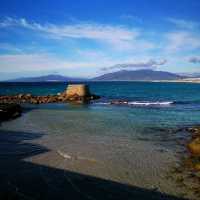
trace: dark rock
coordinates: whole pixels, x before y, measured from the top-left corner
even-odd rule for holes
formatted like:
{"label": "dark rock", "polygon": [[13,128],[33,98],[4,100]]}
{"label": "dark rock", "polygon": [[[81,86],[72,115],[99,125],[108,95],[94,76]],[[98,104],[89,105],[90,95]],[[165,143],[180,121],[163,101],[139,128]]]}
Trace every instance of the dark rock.
{"label": "dark rock", "polygon": [[10,119],[15,118],[21,115],[22,110],[20,105],[16,104],[2,104],[1,102],[0,107],[0,120],[3,121],[1,120],[6,120]]}
{"label": "dark rock", "polygon": [[102,98],[98,95],[92,94],[91,93],[90,100],[96,100]]}
{"label": "dark rock", "polygon": [[188,128],[188,130],[192,135],[193,140],[194,139],[199,137],[200,139],[200,127],[191,127],[193,128]]}
{"label": "dark rock", "polygon": [[32,98],[30,101],[30,103],[35,104],[39,104],[39,101],[36,99]]}

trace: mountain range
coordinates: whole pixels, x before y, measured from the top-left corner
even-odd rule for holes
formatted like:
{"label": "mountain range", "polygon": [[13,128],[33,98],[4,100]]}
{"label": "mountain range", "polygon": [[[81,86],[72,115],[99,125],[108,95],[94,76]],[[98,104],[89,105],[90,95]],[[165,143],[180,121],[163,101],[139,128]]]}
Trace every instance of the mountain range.
{"label": "mountain range", "polygon": [[14,79],[8,80],[8,82],[75,82],[84,81],[87,79],[81,78],[71,77],[59,75],[51,74],[50,75],[34,77],[25,77]]}
{"label": "mountain range", "polygon": [[186,77],[172,73],[163,71],[148,70],[142,69],[144,70],[137,70],[133,71],[123,70],[111,73],[105,74],[101,76],[95,78],[92,80],[99,81],[144,81],[163,80],[174,80],[184,78]]}
{"label": "mountain range", "polygon": [[109,73],[90,79],[74,77],[70,77],[59,75],[51,74],[51,75],[35,77],[25,77],[16,79],[8,80],[8,82],[72,82],[91,81],[146,81],[165,80],[176,80],[180,79],[187,78],[187,76],[177,74],[163,71],[159,71],[143,69],[141,70],[123,70],[115,72]]}

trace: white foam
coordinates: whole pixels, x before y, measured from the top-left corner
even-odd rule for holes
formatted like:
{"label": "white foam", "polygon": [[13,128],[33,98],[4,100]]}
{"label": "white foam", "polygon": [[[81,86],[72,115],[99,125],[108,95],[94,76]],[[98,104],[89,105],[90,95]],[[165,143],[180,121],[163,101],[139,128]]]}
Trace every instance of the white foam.
{"label": "white foam", "polygon": [[166,101],[162,102],[158,101],[152,102],[145,102],[135,101],[131,101],[133,102],[128,102],[129,105],[144,106],[157,106],[155,105],[161,106],[165,106],[173,104],[175,102],[170,101]]}
{"label": "white foam", "polygon": [[97,102],[93,104],[102,105],[110,105],[112,103],[108,102]]}
{"label": "white foam", "polygon": [[174,103],[173,101],[154,101],[156,102],[152,101],[129,101],[131,102],[127,101],[120,101],[119,103],[115,102],[117,103],[107,102],[97,102],[94,104],[101,105],[112,105],[110,104],[117,105],[124,105],[139,106],[168,106]]}

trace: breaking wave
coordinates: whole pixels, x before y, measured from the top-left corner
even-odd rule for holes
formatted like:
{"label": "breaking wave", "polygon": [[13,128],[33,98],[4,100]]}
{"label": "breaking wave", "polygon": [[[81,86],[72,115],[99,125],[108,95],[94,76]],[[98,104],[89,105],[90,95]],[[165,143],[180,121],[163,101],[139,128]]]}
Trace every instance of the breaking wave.
{"label": "breaking wave", "polygon": [[136,106],[168,106],[176,103],[173,101],[120,101],[122,100],[118,101],[104,102],[98,102],[94,104],[101,105],[121,105]]}
{"label": "breaking wave", "polygon": [[131,101],[133,102],[128,102],[129,105],[136,105],[141,106],[139,105],[143,106],[147,106],[158,105],[162,106],[163,104],[163,106],[168,105],[174,104],[176,102],[170,101],[166,101],[160,102],[162,101],[149,102],[145,102],[135,101]]}

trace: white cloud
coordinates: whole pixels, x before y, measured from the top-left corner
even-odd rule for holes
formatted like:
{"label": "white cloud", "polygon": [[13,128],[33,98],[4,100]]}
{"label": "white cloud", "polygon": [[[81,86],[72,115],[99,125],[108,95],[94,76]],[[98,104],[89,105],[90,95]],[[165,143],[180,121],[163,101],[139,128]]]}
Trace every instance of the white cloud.
{"label": "white cloud", "polygon": [[[41,72],[45,73],[52,73],[53,71],[57,71],[62,74],[68,72],[70,76],[83,76],[87,77],[92,76],[99,74],[99,70],[103,66],[108,66],[115,65],[120,60],[113,59],[101,52],[89,52],[91,51],[83,52],[77,52],[80,56],[80,60],[71,60],[58,58],[56,55],[52,54],[12,54],[0,55],[0,74],[9,74],[15,72],[19,72],[29,74],[27,73],[33,74]],[[86,57],[83,60],[82,57]]]}
{"label": "white cloud", "polygon": [[[111,67],[105,67],[104,71],[105,70],[121,68],[121,69],[126,68],[145,68],[154,69],[158,66],[164,65],[168,61],[164,60],[151,60],[147,58],[138,58],[131,57],[126,59],[122,59],[118,58],[118,59],[110,57],[102,52],[82,51],[78,52],[79,56],[80,54],[80,58],[85,57],[85,59],[75,60],[76,61],[64,59],[59,58],[52,54],[16,54],[14,55],[10,54],[4,55],[0,55],[0,72],[5,74],[6,73],[21,72],[22,74],[26,72],[26,74],[30,73],[30,75],[41,72],[46,73],[54,71],[58,71],[60,73],[64,73],[69,72],[68,76],[69,75],[82,76],[88,77],[89,76],[100,74],[103,66],[113,66]],[[116,63],[126,63],[120,65]]]}
{"label": "white cloud", "polygon": [[132,68],[136,69],[140,68],[145,69],[154,69],[158,66],[164,65],[167,61],[166,59],[158,61],[150,59],[151,60],[136,62],[127,63],[112,65],[114,66],[106,67],[102,68],[103,71],[107,70],[118,69]]}
{"label": "white cloud", "polygon": [[[178,66],[178,63],[182,62],[178,56],[184,52],[184,54],[189,53],[194,56],[191,51],[198,51],[200,48],[200,36],[197,30],[193,31],[194,25],[190,24],[188,30],[177,29],[186,25],[186,21],[174,21],[171,19],[176,26],[176,30],[167,33],[155,32],[152,34],[146,30],[138,29],[134,27],[126,26],[101,24],[77,21],[73,22],[75,24],[54,24],[50,23],[42,24],[36,23],[25,19],[5,18],[4,20],[0,20],[0,29],[3,29],[7,27],[13,27],[8,31],[14,31],[18,29],[21,31],[29,30],[29,34],[35,34],[39,33],[39,37],[47,37],[49,40],[54,39],[60,39],[58,40],[50,41],[51,44],[55,44],[55,49],[59,48],[63,48],[62,56],[64,53],[66,48],[73,49],[74,55],[67,55],[67,58],[59,58],[59,53],[53,50],[50,52],[55,52],[55,54],[48,54],[49,47],[42,44],[33,48],[33,44],[23,46],[23,51],[20,52],[20,49],[7,43],[1,43],[0,48],[9,50],[11,52],[7,55],[0,55],[0,72],[50,70],[71,69],[71,72],[75,71],[80,74],[85,70],[88,74],[96,72],[103,67],[107,68],[111,67],[116,68],[115,64],[125,69],[127,65],[132,68],[142,67],[156,68],[163,67],[167,69],[168,66],[164,65],[167,61],[163,60],[157,61],[161,58],[166,58],[171,65]],[[94,47],[87,44],[88,46],[79,45],[83,41],[78,39],[93,40],[101,45]],[[66,38],[77,40],[68,45]],[[42,52],[38,54],[40,46],[42,48]],[[89,51],[83,51],[86,47]],[[184,60],[184,64],[188,62],[188,60]],[[12,55],[13,52],[19,54],[15,55]],[[132,16],[124,16],[130,18]],[[60,43],[64,44],[63,47]],[[66,59],[71,57],[71,59]]]}
{"label": "white cloud", "polygon": [[0,27],[4,28],[12,26],[16,27],[20,27],[33,30],[34,31],[47,34],[52,38],[57,39],[69,38],[80,39],[89,39],[94,40],[111,45],[114,49],[119,50],[132,50],[130,49],[141,50],[139,49],[145,50],[154,48],[155,46],[154,44],[141,38],[142,34],[138,29],[121,26],[107,25],[103,24],[91,23],[87,23],[81,22],[77,24],[69,25],[71,24],[63,25],[58,25],[47,23],[49,24],[41,24],[33,22],[30,22],[23,18],[19,19],[7,18],[0,22]]}
{"label": "white cloud", "polygon": [[20,26],[26,28],[32,29],[32,30],[45,32],[51,34],[57,38],[62,38],[66,37],[79,38],[96,39],[105,40],[111,41],[116,39],[116,38],[120,40],[132,40],[134,39],[138,36],[138,32],[135,30],[130,30],[124,27],[119,26],[115,26],[96,24],[83,23],[71,25],[60,25],[48,24],[42,25],[38,23],[31,23],[26,20],[26,19],[22,18],[20,19],[6,18],[6,20],[2,21],[0,24],[1,27],[14,26]]}
{"label": "white cloud", "polygon": [[200,26],[200,24],[196,22],[182,19],[170,18],[167,19],[167,20],[179,28],[186,29],[192,29],[199,28]]}
{"label": "white cloud", "polygon": [[200,56],[196,56],[189,58],[189,62],[196,64],[200,64]]}
{"label": "white cloud", "polygon": [[174,52],[188,50],[186,51],[194,50],[200,48],[200,39],[199,35],[197,35],[191,32],[187,31],[177,31],[175,32],[171,32],[167,34],[166,35],[167,43],[165,49],[170,52]]}
{"label": "white cloud", "polygon": [[94,63],[90,61],[81,62],[77,61],[78,62],[59,59],[52,55],[44,54],[18,54],[14,55],[8,54],[6,55],[0,55],[0,71],[3,72],[24,71],[33,71],[46,70],[67,69],[76,69],[77,67],[81,68],[82,67],[87,67],[98,66],[98,63]]}

